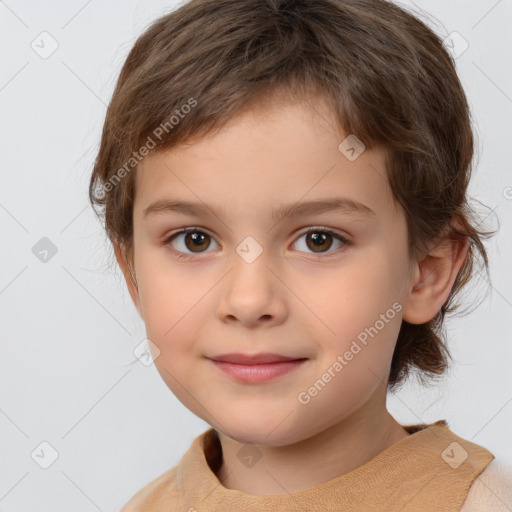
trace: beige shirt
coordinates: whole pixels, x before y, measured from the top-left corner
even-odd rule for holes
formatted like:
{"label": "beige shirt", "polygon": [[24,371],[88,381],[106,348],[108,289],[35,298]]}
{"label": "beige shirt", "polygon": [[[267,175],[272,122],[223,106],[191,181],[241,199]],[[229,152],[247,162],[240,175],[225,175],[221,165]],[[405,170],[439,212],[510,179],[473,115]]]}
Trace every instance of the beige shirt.
{"label": "beige shirt", "polygon": [[[211,428],[196,437],[178,465],[156,478],[135,494],[120,512],[231,512],[249,512],[254,511],[277,512],[291,511],[354,512],[435,512],[481,512],[512,510],[512,502],[501,501],[503,508],[488,508],[493,481],[482,481],[480,476],[494,458],[493,454],[483,447],[459,437],[450,430],[444,419],[431,424],[403,425],[410,435],[391,446],[363,465],[334,479],[304,491],[290,494],[257,496],[226,488],[218,480],[216,473],[222,461],[221,446],[215,431]],[[479,483],[475,493],[471,485]],[[477,499],[470,501],[472,494]],[[492,465],[494,477],[497,473]]]}

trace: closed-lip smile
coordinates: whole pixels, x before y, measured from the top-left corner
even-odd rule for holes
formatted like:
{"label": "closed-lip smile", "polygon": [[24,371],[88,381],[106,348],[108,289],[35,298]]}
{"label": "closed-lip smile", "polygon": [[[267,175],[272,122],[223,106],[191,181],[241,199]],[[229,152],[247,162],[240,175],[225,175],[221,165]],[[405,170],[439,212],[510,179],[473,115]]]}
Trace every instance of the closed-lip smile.
{"label": "closed-lip smile", "polygon": [[270,381],[291,372],[295,369],[301,367],[308,358],[300,357],[293,357],[272,353],[246,354],[232,353],[209,357],[207,358],[222,372],[237,381],[247,384],[258,384]]}
{"label": "closed-lip smile", "polygon": [[211,357],[208,358],[214,361],[245,365],[254,365],[278,363],[285,361],[293,361],[307,359],[303,357],[291,357],[273,353],[246,354],[238,353],[233,353],[229,354],[225,354]]}

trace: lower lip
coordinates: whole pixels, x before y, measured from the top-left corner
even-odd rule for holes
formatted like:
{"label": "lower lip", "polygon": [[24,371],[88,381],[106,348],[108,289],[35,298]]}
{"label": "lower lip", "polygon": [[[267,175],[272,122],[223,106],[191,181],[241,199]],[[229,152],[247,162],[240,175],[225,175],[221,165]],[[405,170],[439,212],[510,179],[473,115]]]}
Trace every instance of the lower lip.
{"label": "lower lip", "polygon": [[268,381],[288,373],[297,368],[301,365],[306,362],[306,358],[300,360],[284,361],[273,363],[251,365],[237,364],[220,361],[211,360],[220,370],[239,381],[250,383],[259,383]]}

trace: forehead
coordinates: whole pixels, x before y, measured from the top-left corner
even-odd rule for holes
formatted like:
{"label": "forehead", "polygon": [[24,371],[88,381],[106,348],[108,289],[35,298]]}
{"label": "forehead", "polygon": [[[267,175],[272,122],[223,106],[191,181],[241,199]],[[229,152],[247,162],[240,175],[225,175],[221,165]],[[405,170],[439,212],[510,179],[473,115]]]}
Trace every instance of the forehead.
{"label": "forehead", "polygon": [[136,175],[135,215],[140,215],[154,202],[175,199],[216,204],[232,214],[270,215],[279,205],[341,196],[362,204],[382,215],[394,207],[387,179],[385,153],[383,148],[365,148],[359,145],[354,135],[345,133],[340,129],[328,104],[320,98],[314,101],[278,103],[275,99],[266,108],[248,109],[234,117],[219,131],[188,144],[183,144],[170,149],[149,154],[139,165]]}

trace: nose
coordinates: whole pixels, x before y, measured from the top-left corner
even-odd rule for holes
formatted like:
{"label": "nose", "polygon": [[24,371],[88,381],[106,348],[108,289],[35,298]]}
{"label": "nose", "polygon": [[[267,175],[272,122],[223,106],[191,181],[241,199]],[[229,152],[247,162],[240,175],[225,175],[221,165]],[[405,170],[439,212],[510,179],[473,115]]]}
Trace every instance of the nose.
{"label": "nose", "polygon": [[286,295],[286,288],[276,276],[276,271],[270,266],[271,262],[262,252],[256,259],[248,260],[238,254],[233,257],[231,269],[219,285],[220,293],[216,311],[218,317],[222,322],[239,323],[247,327],[254,327],[258,325],[277,325],[283,322],[287,314]]}

